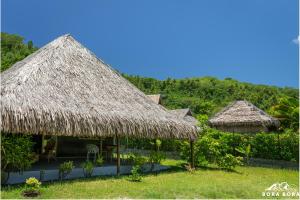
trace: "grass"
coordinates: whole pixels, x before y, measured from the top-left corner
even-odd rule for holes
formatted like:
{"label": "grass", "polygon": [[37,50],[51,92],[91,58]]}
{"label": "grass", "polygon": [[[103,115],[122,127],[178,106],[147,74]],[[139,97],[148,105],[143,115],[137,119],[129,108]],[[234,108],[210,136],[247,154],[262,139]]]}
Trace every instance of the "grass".
{"label": "grass", "polygon": [[[286,182],[294,188],[299,188],[299,183],[298,178],[299,172],[294,170],[265,168],[259,167],[237,167],[234,172],[230,172],[211,168],[203,169],[199,169],[194,173],[190,173],[178,167],[183,163],[180,161],[166,160],[164,164],[168,164],[174,166],[174,170],[167,172],[162,172],[157,175],[145,175],[141,182],[129,182],[128,176],[114,177],[101,177],[86,179],[66,181],[61,184],[59,182],[43,184],[41,191],[41,198],[132,198],[164,198],[166,199],[175,198],[262,198],[262,192],[268,187],[277,182]],[[23,186],[2,187],[1,198],[22,198],[21,193]]]}

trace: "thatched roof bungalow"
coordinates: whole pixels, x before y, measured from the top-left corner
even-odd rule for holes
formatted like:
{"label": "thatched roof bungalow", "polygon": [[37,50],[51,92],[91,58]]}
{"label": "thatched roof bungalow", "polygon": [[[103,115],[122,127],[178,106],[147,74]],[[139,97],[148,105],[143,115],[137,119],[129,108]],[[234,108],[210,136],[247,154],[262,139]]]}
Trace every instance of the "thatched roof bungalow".
{"label": "thatched roof bungalow", "polygon": [[248,133],[263,132],[261,131],[267,132],[276,129],[279,125],[279,121],[276,119],[270,116],[249,102],[244,100],[245,101],[236,101],[225,107],[222,111],[218,113],[209,120],[209,124],[210,126],[220,130],[230,132]]}
{"label": "thatched roof bungalow", "polygon": [[160,103],[161,105],[161,95],[159,94],[155,94],[151,95],[147,95],[147,97],[148,97],[155,103],[159,105]]}
{"label": "thatched roof bungalow", "polygon": [[[193,117],[192,114],[191,110],[189,108],[181,109],[168,110],[164,107],[161,104],[161,94],[154,94],[152,95],[147,95],[147,97],[153,101],[155,103],[159,105],[161,105],[162,108],[166,110],[173,115],[180,119],[182,119],[187,122],[193,125],[193,126],[197,126],[199,124],[198,120]],[[198,130],[200,130],[199,127]]]}
{"label": "thatched roof bungalow", "polygon": [[23,60],[17,63],[1,74],[1,118],[2,122],[1,131],[13,133],[36,134],[66,136],[104,137],[109,136],[121,136],[155,138],[172,138],[193,140],[197,135],[196,127],[185,121],[175,117],[151,100],[142,92],[73,38],[69,35],[64,35],[51,42]]}
{"label": "thatched roof bungalow", "polygon": [[170,113],[175,115],[179,117],[178,118],[182,119],[191,124],[195,126],[197,126],[199,124],[198,120],[193,117],[192,114],[191,110],[188,108],[184,108],[186,109],[177,109],[168,111],[170,112]]}

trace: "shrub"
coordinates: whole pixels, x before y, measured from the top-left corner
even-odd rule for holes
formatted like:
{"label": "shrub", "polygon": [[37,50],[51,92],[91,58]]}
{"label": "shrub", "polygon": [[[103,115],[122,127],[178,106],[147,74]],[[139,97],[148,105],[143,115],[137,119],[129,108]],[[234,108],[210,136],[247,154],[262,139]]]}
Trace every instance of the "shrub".
{"label": "shrub", "polygon": [[103,157],[100,155],[98,155],[96,161],[95,161],[97,166],[102,166],[104,162]]}
{"label": "shrub", "polygon": [[91,177],[94,169],[94,166],[92,162],[91,161],[87,161],[81,164],[82,169],[83,167],[83,172],[85,177]]}
{"label": "shrub", "polygon": [[41,182],[34,177],[29,177],[31,178],[26,179],[26,187],[30,190],[39,190],[40,188]]}
{"label": "shrub", "polygon": [[70,174],[74,167],[73,162],[74,161],[69,161],[65,162],[61,164],[60,163],[59,170],[59,177],[61,181],[69,174]]}
{"label": "shrub", "polygon": [[154,167],[154,164],[159,164],[163,161],[162,160],[166,159],[166,157],[164,153],[159,151],[152,151],[150,154],[149,158],[148,162],[149,161],[151,165],[151,169],[149,170],[153,171]]}
{"label": "shrub", "polygon": [[[299,134],[291,130],[286,130],[282,133],[266,133],[248,134],[228,133],[205,127],[201,135],[195,143],[194,147],[195,161],[195,166],[206,166],[210,163],[217,164],[217,160],[219,160],[227,154],[231,154],[233,156],[244,156],[247,163],[251,157],[257,158],[272,159],[277,159],[291,161],[299,161]],[[183,159],[190,160],[190,144],[187,142],[181,142],[180,150],[180,154]]]}
{"label": "shrub", "polygon": [[129,159],[133,164],[133,165],[137,166],[141,166],[145,164],[147,160],[146,159],[146,158],[137,153],[129,153]]}
{"label": "shrub", "polygon": [[219,158],[221,159],[218,159],[217,163],[219,167],[226,169],[230,169],[231,170],[237,166],[237,165],[241,165],[242,158],[240,157],[236,157],[230,154],[226,154],[225,156],[221,157]]}
{"label": "shrub", "polygon": [[26,180],[25,188],[23,192],[23,196],[29,197],[33,197],[38,196],[40,192],[40,188],[41,182],[39,182],[36,178],[32,177],[31,177],[27,179]]}
{"label": "shrub", "polygon": [[236,148],[236,152],[237,151],[242,154],[244,155],[245,162],[248,164],[249,164],[249,161],[251,153],[251,146],[249,143],[248,146],[245,148],[241,148],[243,147]]}
{"label": "shrub", "polygon": [[166,155],[162,152],[158,151],[152,151],[150,154],[149,158],[149,162],[152,163],[160,164],[162,161],[166,159]]}
{"label": "shrub", "polygon": [[251,144],[253,152],[253,157],[259,158],[272,159],[280,159],[278,141],[278,134],[266,133],[257,133],[251,140]]}
{"label": "shrub", "polygon": [[293,161],[299,161],[299,134],[294,132],[287,131],[287,132],[281,135],[280,136],[279,150],[280,152],[280,158],[284,160]]}
{"label": "shrub", "polygon": [[129,177],[131,181],[138,182],[140,182],[142,179],[142,177],[140,173],[141,169],[141,167],[139,166],[133,166],[133,168],[132,168],[130,177]]}
{"label": "shrub", "polygon": [[2,174],[6,174],[6,180],[2,179],[3,183],[4,183],[8,180],[10,172],[16,171],[21,172],[31,167],[31,165],[34,161],[34,158],[32,150],[34,144],[31,140],[30,136],[23,135],[3,134],[1,136],[1,170]]}
{"label": "shrub", "polygon": [[207,167],[209,164],[209,163],[206,159],[204,155],[198,155],[196,158],[196,163],[195,161],[196,165],[197,166]]}
{"label": "shrub", "polygon": [[[210,164],[215,164],[222,168],[232,169],[237,165],[242,164],[238,161],[241,159],[231,154],[233,151],[232,145],[235,143],[233,141],[236,136],[228,133],[224,133],[209,129],[204,132],[204,133],[195,143],[194,147],[195,163],[196,166],[207,166]],[[185,142],[180,149],[184,151],[180,155],[187,155],[187,160],[190,160],[190,147],[189,143]],[[241,141],[241,137],[236,137]]]}

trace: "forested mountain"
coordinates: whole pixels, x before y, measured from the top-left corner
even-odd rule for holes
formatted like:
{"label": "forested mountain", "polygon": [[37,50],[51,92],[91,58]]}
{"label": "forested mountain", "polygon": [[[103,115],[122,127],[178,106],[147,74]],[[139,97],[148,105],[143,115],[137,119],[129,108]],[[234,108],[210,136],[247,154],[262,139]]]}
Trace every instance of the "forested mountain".
{"label": "forested mountain", "polygon": [[[241,99],[245,99],[274,116],[279,118],[282,122],[282,128],[291,128],[298,131],[299,123],[298,121],[299,109],[298,89],[290,88],[284,88],[240,82],[236,80],[229,78],[222,80],[212,77],[206,77],[179,79],[173,79],[169,78],[165,80],[157,80],[157,79],[123,74],[123,76],[147,94],[162,94],[162,104],[169,109],[184,108],[190,108],[199,119],[206,119],[225,106],[232,101]],[[24,58],[37,49],[31,41],[25,45],[23,37],[5,33],[1,33],[1,61],[1,71],[6,69],[16,62]]]}

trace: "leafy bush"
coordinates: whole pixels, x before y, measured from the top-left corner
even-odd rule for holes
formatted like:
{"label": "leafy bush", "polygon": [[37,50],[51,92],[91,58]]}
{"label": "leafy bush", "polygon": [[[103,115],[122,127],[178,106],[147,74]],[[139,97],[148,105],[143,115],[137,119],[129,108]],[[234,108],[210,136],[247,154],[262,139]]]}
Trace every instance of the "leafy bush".
{"label": "leafy bush", "polygon": [[251,144],[253,152],[253,157],[269,159],[280,159],[278,141],[278,135],[269,133],[258,133],[252,138],[251,143]]}
{"label": "leafy bush", "polygon": [[151,165],[151,169],[149,170],[153,171],[154,167],[154,164],[159,164],[163,161],[162,160],[166,159],[166,157],[164,153],[159,151],[152,151],[150,154],[149,158],[148,162],[149,161]]}
{"label": "leafy bush", "polygon": [[218,166],[225,169],[230,169],[230,170],[234,169],[237,165],[241,165],[242,158],[240,157],[236,157],[230,154],[226,154],[225,156],[219,157],[221,158],[217,160],[217,162]]}
{"label": "leafy bush", "polygon": [[32,150],[34,144],[31,140],[30,136],[23,135],[3,134],[1,136],[1,170],[2,174],[6,174],[6,180],[1,180],[5,182],[1,183],[5,183],[9,177],[9,173],[15,171],[21,172],[31,167],[32,163],[34,162],[34,158]]}
{"label": "leafy bush", "polygon": [[133,166],[132,170],[131,171],[131,175],[129,177],[130,180],[136,182],[140,182],[142,179],[142,177],[140,173],[141,169],[141,167],[139,166]]}
{"label": "leafy bush", "polygon": [[141,166],[145,164],[147,160],[146,158],[142,156],[138,153],[130,153],[128,154],[129,158],[128,157],[129,161],[133,163],[133,165],[137,166]]}
{"label": "leafy bush", "polygon": [[[255,158],[274,159],[293,161],[299,161],[299,134],[291,130],[287,130],[283,133],[260,133],[249,135],[248,134],[228,133],[205,127],[201,135],[195,143],[194,147],[195,161],[195,166],[206,166],[210,163],[212,164],[223,165],[224,160],[229,162],[229,159],[225,159],[226,153],[236,157],[242,156],[245,157],[245,161],[249,162],[250,156]],[[180,154],[183,159],[190,160],[190,146],[188,142],[182,142],[180,148]],[[221,163],[216,161],[221,160]]]}
{"label": "leafy bush", "polygon": [[251,146],[249,143],[248,146],[245,148],[241,148],[243,147],[236,148],[236,152],[237,151],[242,154],[244,155],[245,161],[248,165],[249,163],[249,161],[251,153]]}
{"label": "leafy bush", "polygon": [[103,157],[100,155],[98,155],[97,160],[96,158],[96,162],[95,160],[97,166],[102,166],[104,162]]}
{"label": "leafy bush", "polygon": [[284,134],[280,135],[280,141],[279,145],[280,149],[279,148],[280,154],[280,158],[284,160],[293,161],[299,161],[299,134],[295,132],[288,131]]}
{"label": "leafy bush", "polygon": [[26,179],[26,186],[27,190],[35,190],[35,191],[40,189],[41,182],[34,177],[29,177],[31,178]]}
{"label": "leafy bush", "polygon": [[201,154],[197,156],[196,159],[196,165],[199,166],[206,167],[210,164],[209,163],[205,157],[205,156]]}
{"label": "leafy bush", "polygon": [[[194,147],[195,165],[198,166],[207,166],[210,164],[216,164],[221,168],[232,169],[241,163],[239,162],[240,158],[233,155],[234,149],[233,151],[232,145],[234,145],[233,139],[236,138],[241,141],[241,138],[231,135],[233,134],[224,133],[210,129],[207,129],[204,133],[195,143]],[[181,148],[182,152],[181,153],[182,156],[187,156],[186,159],[190,161],[190,146],[188,142],[184,142]]]}
{"label": "leafy bush", "polygon": [[166,159],[166,155],[162,152],[158,151],[152,151],[150,154],[149,158],[149,162],[152,163],[159,164],[164,160]]}
{"label": "leafy bush", "polygon": [[23,196],[28,197],[34,197],[38,195],[39,195],[40,191],[40,188],[41,182],[34,177],[29,177],[31,178],[26,179],[25,189],[23,191]]}
{"label": "leafy bush", "polygon": [[82,169],[83,167],[83,172],[85,177],[91,177],[94,169],[94,165],[91,161],[87,161],[81,164]]}
{"label": "leafy bush", "polygon": [[69,174],[70,174],[74,167],[73,161],[68,161],[66,162],[65,162],[61,164],[60,163],[59,170],[59,177],[61,181]]}

